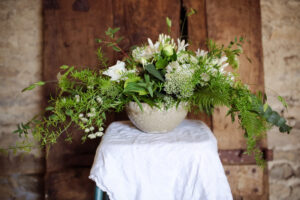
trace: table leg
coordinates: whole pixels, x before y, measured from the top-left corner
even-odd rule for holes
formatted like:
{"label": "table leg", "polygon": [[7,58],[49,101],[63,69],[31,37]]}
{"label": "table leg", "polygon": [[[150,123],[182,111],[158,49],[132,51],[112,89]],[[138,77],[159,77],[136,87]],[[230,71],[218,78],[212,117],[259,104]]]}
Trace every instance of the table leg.
{"label": "table leg", "polygon": [[96,186],[95,189],[95,199],[93,200],[102,200],[103,198],[103,193],[100,189],[100,188]]}

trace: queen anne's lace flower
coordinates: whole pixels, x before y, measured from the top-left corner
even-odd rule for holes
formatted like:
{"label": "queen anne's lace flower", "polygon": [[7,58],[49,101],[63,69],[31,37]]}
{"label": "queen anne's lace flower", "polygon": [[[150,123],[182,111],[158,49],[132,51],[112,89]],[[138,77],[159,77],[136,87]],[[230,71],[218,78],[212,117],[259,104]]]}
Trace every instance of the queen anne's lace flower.
{"label": "queen anne's lace flower", "polygon": [[194,70],[192,69],[190,64],[184,64],[180,65],[176,60],[175,62],[171,62],[167,67],[167,72],[165,76],[166,80],[164,88],[167,94],[173,94],[177,96],[179,98],[185,98],[190,97],[193,93],[194,86],[193,85],[191,79],[192,81],[193,72]]}

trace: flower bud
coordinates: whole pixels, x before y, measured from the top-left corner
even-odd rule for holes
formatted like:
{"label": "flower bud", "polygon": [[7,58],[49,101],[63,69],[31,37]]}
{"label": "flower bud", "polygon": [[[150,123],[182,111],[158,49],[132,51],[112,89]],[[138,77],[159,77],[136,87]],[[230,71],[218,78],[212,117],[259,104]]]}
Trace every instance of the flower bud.
{"label": "flower bud", "polygon": [[172,56],[174,52],[172,51],[174,50],[172,46],[170,45],[166,45],[163,49],[162,51],[165,56]]}

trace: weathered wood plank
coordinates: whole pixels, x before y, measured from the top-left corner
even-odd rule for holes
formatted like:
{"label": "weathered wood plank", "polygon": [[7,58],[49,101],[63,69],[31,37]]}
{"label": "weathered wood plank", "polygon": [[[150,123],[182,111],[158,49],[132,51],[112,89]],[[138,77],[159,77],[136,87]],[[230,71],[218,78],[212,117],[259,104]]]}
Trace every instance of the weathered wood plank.
{"label": "weathered wood plank", "polygon": [[[56,76],[59,71],[59,67],[64,64],[74,66],[81,68],[86,67],[97,68],[97,59],[96,52],[97,44],[94,39],[104,37],[104,32],[108,27],[113,26],[112,6],[110,1],[106,0],[94,1],[89,1],[88,4],[89,7],[88,12],[80,12],[75,10],[85,7],[73,0],[63,0],[65,1],[60,1],[54,9],[49,9],[48,7],[44,7],[43,11],[44,19],[44,27],[43,70],[43,76],[44,80],[56,80]],[[55,84],[47,86],[46,95],[53,94],[55,93]],[[108,56],[112,59],[112,50],[104,49]],[[45,4],[43,5],[52,5],[51,3]],[[77,9],[73,9],[74,5]]]}
{"label": "weathered wood plank", "polygon": [[47,182],[46,187],[45,199],[48,200],[82,200],[93,199],[94,195],[95,184],[92,180],[88,179],[90,168],[79,168],[75,169],[67,169],[56,172],[47,173],[46,178]]}
{"label": "weathered wood plank", "polygon": [[228,179],[228,181],[230,185],[232,194],[236,197],[245,197],[252,198],[256,197],[256,199],[263,199],[259,197],[262,197],[265,193],[266,188],[267,190],[268,185],[265,185],[264,180],[264,169],[263,169],[256,165],[245,165],[241,166],[233,165],[225,165],[224,167],[225,173]]}
{"label": "weathered wood plank", "polygon": [[[260,8],[259,0],[225,0],[221,1],[215,0],[207,1],[207,15],[208,37],[213,39],[222,44],[227,44],[237,36],[244,36],[249,42],[244,44],[244,53],[253,60],[250,64],[244,55],[240,60],[240,68],[239,70],[242,81],[250,85],[251,91],[264,90],[264,79],[262,57],[261,27]],[[217,108],[213,116],[213,124],[214,132],[218,140],[220,149],[240,149],[245,148],[246,145],[243,136],[243,132],[237,123],[233,124],[232,125],[230,117],[225,117],[227,109],[223,108]]]}
{"label": "weathered wood plank", "polygon": [[[109,27],[113,26],[112,6],[110,1],[106,0],[96,1],[82,1],[66,0],[57,2],[54,10],[48,6],[43,7],[44,22],[43,77],[44,80],[56,80],[56,76],[59,71],[59,67],[64,64],[70,65],[79,68],[89,67],[94,68],[99,68],[96,53],[97,46],[95,39],[104,36],[104,31]],[[75,139],[72,144],[66,144],[63,135],[58,141],[58,143],[53,146],[48,153],[46,164],[47,172],[50,172],[77,165],[81,166],[91,165],[90,155],[94,155],[95,150],[99,141],[90,141],[82,145],[80,140],[82,133],[78,128],[74,127],[68,131],[73,134]],[[55,84],[46,86],[45,97],[55,94]],[[112,59],[112,50],[104,49],[107,55]],[[45,0],[44,5],[52,5],[54,1]],[[88,158],[81,161],[86,163],[75,163],[83,157]]]}

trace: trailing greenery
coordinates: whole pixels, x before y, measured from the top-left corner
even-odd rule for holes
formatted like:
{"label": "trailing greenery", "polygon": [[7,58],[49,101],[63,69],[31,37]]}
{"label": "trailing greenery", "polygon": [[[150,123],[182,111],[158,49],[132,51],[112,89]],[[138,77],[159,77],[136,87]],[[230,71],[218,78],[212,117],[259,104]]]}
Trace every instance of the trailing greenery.
{"label": "trailing greenery", "polygon": [[[237,70],[239,66],[238,56],[242,53],[243,38],[236,38],[227,46],[218,46],[212,39],[207,42],[208,51],[201,50],[193,51],[187,50],[188,44],[178,38],[177,43],[168,35],[160,34],[158,40],[154,44],[150,38],[147,44],[135,47],[129,53],[124,51],[119,45],[124,37],[117,37],[118,28],[109,28],[106,32],[107,38],[96,40],[100,45],[110,47],[115,51],[123,54],[123,59],[112,66],[103,71],[92,70],[88,69],[78,70],[73,67],[64,65],[60,67],[62,71],[58,76],[57,85],[57,95],[50,99],[44,113],[25,124],[21,124],[15,132],[26,138],[30,133],[39,141],[42,146],[54,144],[64,131],[67,135],[66,141],[72,141],[72,133],[67,131],[71,125],[75,125],[82,130],[82,141],[102,136],[107,113],[114,111],[118,112],[123,110],[126,104],[134,100],[143,111],[142,102],[163,109],[168,109],[185,101],[191,111],[192,107],[195,112],[203,111],[211,115],[216,106],[225,106],[229,109],[227,115],[231,116],[232,121],[238,120],[245,133],[244,134],[247,141],[247,154],[254,154],[258,164],[263,165],[264,161],[258,144],[270,127],[277,126],[281,132],[290,132],[291,127],[286,124],[286,120],[273,110],[266,102],[266,97],[260,93],[254,94],[249,90],[248,86],[242,83],[238,76]],[[108,60],[103,53],[100,46],[97,52],[100,65],[104,67],[108,67]],[[37,86],[42,86],[46,82],[36,82],[22,91],[32,90]],[[171,20],[167,17],[166,22],[170,32],[172,24]],[[229,72],[225,70],[228,66],[232,66],[233,72]],[[287,107],[286,103],[283,98],[279,96],[279,100]],[[196,11],[192,10],[188,14],[192,14]]]}

